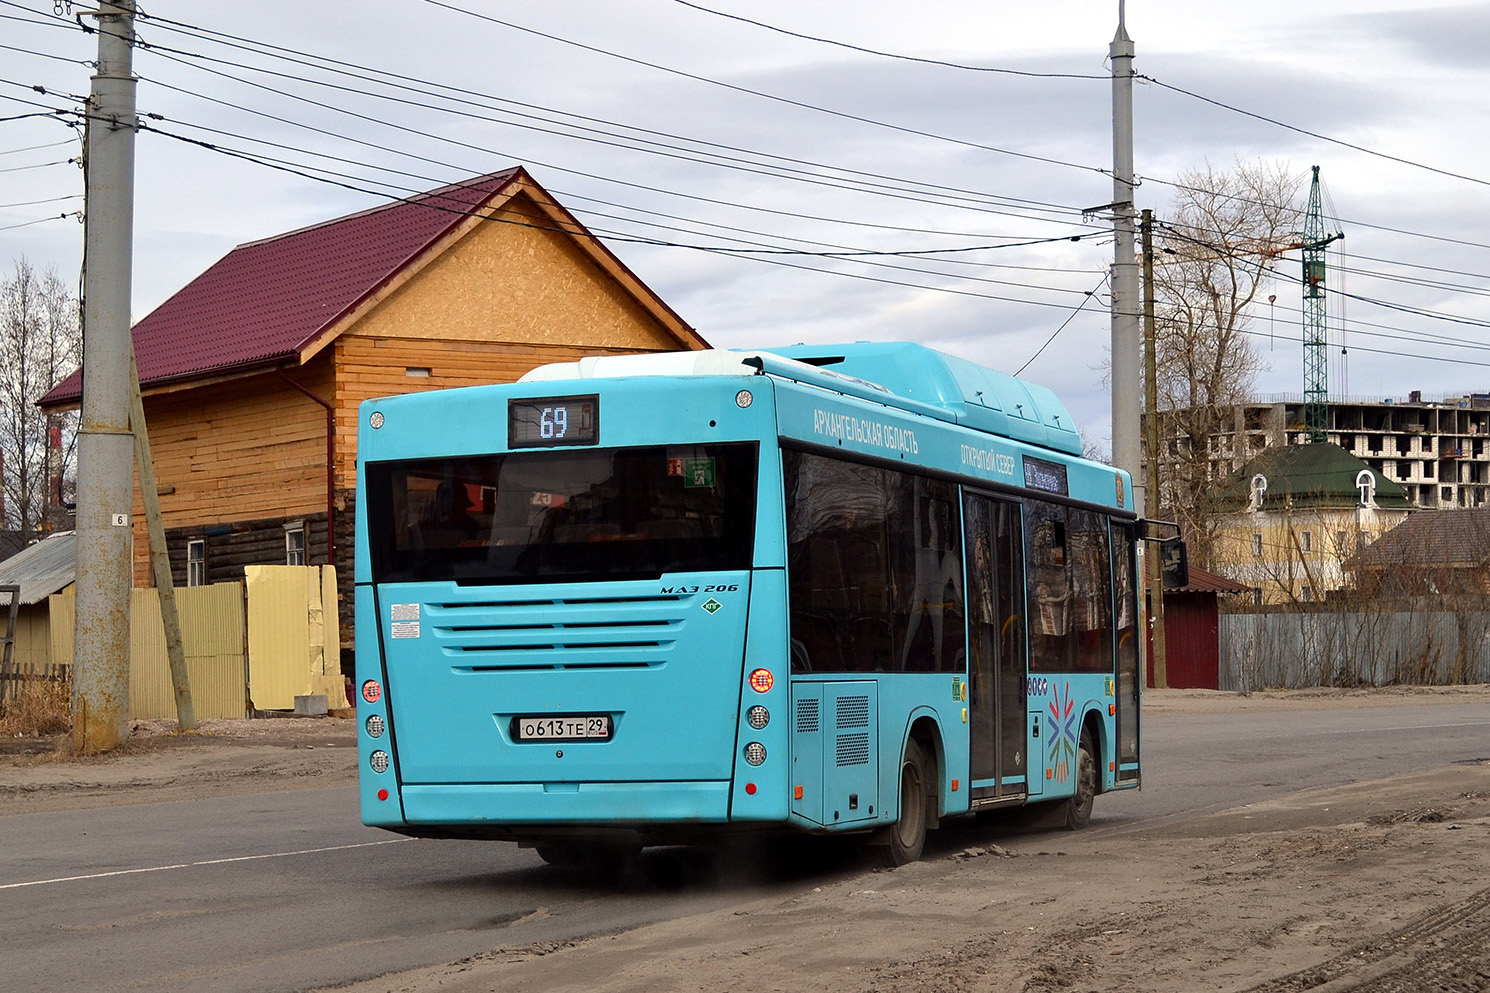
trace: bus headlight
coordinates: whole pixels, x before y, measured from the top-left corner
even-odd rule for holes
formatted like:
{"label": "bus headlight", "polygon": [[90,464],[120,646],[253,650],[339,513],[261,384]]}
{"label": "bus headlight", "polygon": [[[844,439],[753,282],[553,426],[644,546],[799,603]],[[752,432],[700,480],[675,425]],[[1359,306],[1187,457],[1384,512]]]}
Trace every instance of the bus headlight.
{"label": "bus headlight", "polygon": [[370,767],[377,773],[383,773],[387,771],[390,765],[390,757],[387,752],[380,750],[373,751],[369,758]]}
{"label": "bus headlight", "polygon": [[386,727],[384,719],[381,715],[373,714],[367,720],[365,726],[368,735],[373,738],[379,738],[384,734]]}
{"label": "bus headlight", "polygon": [[766,750],[763,744],[756,742],[752,742],[746,745],[744,753],[747,763],[752,766],[759,766],[766,760]]}
{"label": "bus headlight", "polygon": [[756,705],[749,708],[747,715],[747,719],[750,726],[754,729],[759,730],[764,728],[769,724],[770,716],[768,711],[764,706]]}

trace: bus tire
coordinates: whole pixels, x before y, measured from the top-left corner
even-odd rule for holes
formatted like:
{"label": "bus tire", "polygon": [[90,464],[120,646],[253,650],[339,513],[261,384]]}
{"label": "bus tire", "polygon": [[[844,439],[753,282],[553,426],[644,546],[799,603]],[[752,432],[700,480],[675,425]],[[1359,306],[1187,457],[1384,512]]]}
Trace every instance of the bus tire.
{"label": "bus tire", "polygon": [[1096,750],[1089,731],[1084,731],[1080,740],[1077,756],[1075,782],[1072,796],[1064,803],[1065,829],[1078,830],[1086,827],[1090,820],[1098,785]]}
{"label": "bus tire", "polygon": [[905,753],[900,766],[899,785],[899,812],[897,822],[890,827],[887,860],[890,865],[896,867],[918,861],[922,855],[929,822],[928,764],[920,744],[913,739],[907,742]]}

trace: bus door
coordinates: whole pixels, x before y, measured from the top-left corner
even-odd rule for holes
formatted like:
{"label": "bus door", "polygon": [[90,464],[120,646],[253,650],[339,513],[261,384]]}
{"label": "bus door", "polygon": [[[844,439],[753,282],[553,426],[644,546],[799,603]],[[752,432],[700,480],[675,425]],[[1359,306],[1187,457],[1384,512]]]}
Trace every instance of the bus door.
{"label": "bus door", "polygon": [[1023,547],[1020,505],[969,492],[964,501],[969,639],[969,707],[971,799],[975,807],[1027,795],[1026,656],[1023,616]]}
{"label": "bus door", "polygon": [[1112,560],[1115,602],[1116,718],[1117,758],[1116,780],[1120,783],[1137,784],[1140,780],[1139,753],[1139,695],[1140,691],[1138,583],[1135,550],[1135,529],[1133,525],[1114,522],[1112,526]]}

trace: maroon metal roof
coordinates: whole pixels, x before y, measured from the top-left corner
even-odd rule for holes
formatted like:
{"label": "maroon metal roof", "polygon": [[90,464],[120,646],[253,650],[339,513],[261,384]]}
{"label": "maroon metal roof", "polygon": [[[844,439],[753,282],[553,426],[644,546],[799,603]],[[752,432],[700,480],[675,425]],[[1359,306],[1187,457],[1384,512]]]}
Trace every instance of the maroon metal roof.
{"label": "maroon metal roof", "polygon": [[[531,182],[519,167],[437,189],[428,193],[238,247],[133,326],[137,365],[143,387],[266,365],[293,358],[466,217],[519,177]],[[42,406],[77,401],[81,394],[81,373],[75,372],[41,399]]]}
{"label": "maroon metal roof", "polygon": [[1166,595],[1176,593],[1190,593],[1211,592],[1219,594],[1233,594],[1247,591],[1251,588],[1192,565],[1188,567],[1189,581],[1185,587],[1168,589],[1165,591]]}

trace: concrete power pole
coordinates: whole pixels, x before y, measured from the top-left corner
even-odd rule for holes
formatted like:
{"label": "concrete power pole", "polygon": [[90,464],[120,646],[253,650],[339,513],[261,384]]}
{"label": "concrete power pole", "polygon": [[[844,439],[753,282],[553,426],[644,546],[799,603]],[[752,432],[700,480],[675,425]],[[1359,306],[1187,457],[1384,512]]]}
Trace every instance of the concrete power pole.
{"label": "concrete power pole", "polygon": [[132,435],[130,429],[130,333],[136,80],[131,73],[135,0],[101,0],[98,12],[98,60],[88,107],[84,305],[84,377],[79,441],[75,652],[73,670],[73,740],[76,750],[91,753],[111,750],[127,738],[129,715],[129,596],[131,584]]}
{"label": "concrete power pole", "polygon": [[1123,0],[1119,0],[1119,27],[1109,49],[1113,83],[1113,202],[1115,237],[1111,312],[1112,462],[1132,476],[1138,513],[1146,512],[1145,485],[1141,471],[1139,424],[1141,404],[1139,391],[1140,327],[1138,303],[1139,268],[1135,253],[1135,202],[1134,191],[1132,89],[1134,46],[1126,31]]}

